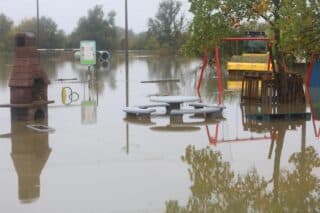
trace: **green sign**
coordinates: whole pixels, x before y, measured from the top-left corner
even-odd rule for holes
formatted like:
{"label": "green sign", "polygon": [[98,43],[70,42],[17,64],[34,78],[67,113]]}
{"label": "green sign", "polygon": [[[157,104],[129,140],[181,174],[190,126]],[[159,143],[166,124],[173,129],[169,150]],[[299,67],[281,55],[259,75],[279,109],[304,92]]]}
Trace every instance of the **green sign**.
{"label": "green sign", "polygon": [[86,65],[95,65],[96,63],[96,42],[94,41],[81,41],[80,44],[80,60],[81,64]]}

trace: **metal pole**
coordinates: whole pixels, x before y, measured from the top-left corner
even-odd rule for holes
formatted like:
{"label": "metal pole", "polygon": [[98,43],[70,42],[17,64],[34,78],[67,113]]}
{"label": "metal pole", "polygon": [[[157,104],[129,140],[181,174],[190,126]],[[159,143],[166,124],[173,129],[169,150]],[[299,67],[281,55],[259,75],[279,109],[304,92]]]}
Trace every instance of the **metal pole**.
{"label": "metal pole", "polygon": [[215,51],[216,61],[216,67],[218,78],[218,83],[219,95],[218,100],[220,106],[222,103],[223,93],[222,78],[220,62],[219,52],[219,48],[217,46]]}
{"label": "metal pole", "polygon": [[39,37],[40,39],[39,32],[39,27],[40,29],[39,24],[39,0],[36,1],[37,5],[37,43],[39,47]]}
{"label": "metal pole", "polygon": [[130,140],[129,133],[130,135],[129,129],[129,125],[127,122],[126,127],[126,153],[129,154],[130,150],[130,143],[129,138]]}
{"label": "metal pole", "polygon": [[125,62],[126,84],[126,105],[128,108],[129,104],[129,65],[128,48],[128,11],[127,0],[125,0]]}

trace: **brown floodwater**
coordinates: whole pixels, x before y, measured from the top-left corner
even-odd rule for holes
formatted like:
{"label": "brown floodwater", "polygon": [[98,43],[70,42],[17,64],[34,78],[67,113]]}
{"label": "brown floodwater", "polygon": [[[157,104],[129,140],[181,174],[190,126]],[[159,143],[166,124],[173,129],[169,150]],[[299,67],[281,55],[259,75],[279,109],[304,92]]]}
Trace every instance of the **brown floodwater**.
{"label": "brown floodwater", "polygon": [[[41,57],[41,63],[51,82],[48,88],[48,99],[56,101],[48,107],[48,120],[41,123],[55,129],[50,132],[38,132],[26,126],[37,122],[12,122],[9,108],[0,108],[0,185],[1,191],[0,212],[52,213],[61,212],[215,212],[320,212],[320,161],[319,154],[320,148],[319,131],[320,125],[319,106],[319,90],[312,91],[312,105],[287,106],[271,109],[267,107],[240,105],[240,92],[241,82],[225,74],[223,82],[224,89],[223,103],[226,107],[223,113],[223,118],[207,121],[185,115],[182,123],[172,123],[167,116],[160,115],[152,117],[150,121],[143,121],[135,119],[125,119],[125,114],[122,110],[128,97],[129,105],[141,105],[150,103],[149,98],[153,95],[182,95],[193,96],[197,95],[196,86],[201,61],[197,59],[138,53],[131,53],[129,65],[129,83],[125,78],[125,66],[123,54],[114,54],[108,66],[99,68],[96,74],[89,74],[86,67],[64,57]],[[312,119],[284,120],[273,122],[250,120],[246,115],[271,111],[283,112],[313,112]],[[0,104],[10,103],[8,83],[13,62],[12,57],[0,55]],[[212,70],[207,71],[201,92],[202,102],[217,103],[218,98],[217,78]],[[63,87],[68,87],[65,98],[61,96]],[[74,79],[78,80],[58,81],[56,79]],[[168,79],[176,81],[153,82]],[[163,114],[164,110],[158,107],[158,112]],[[147,83],[141,81],[153,81]]]}

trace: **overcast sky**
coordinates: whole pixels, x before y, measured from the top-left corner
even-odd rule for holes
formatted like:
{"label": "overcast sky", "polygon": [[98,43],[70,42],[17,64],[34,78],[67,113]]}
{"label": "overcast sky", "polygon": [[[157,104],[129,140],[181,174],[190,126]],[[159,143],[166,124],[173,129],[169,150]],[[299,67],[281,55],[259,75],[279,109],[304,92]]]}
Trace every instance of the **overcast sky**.
{"label": "overcast sky", "polygon": [[[83,16],[86,16],[88,10],[98,4],[103,6],[105,14],[112,10],[116,11],[116,25],[124,28],[124,4],[125,0],[39,0],[40,16],[46,16],[52,18],[58,25],[59,29],[63,29],[66,33],[70,33],[76,27],[78,19]],[[162,0],[128,0],[128,10],[129,28],[136,32],[141,32],[147,29],[147,19],[154,17],[157,11],[159,4]],[[9,17],[18,25],[22,19],[36,16],[36,0],[0,0],[0,13],[3,13]],[[188,11],[189,7],[188,0],[180,0],[183,4],[182,10],[188,17]]]}

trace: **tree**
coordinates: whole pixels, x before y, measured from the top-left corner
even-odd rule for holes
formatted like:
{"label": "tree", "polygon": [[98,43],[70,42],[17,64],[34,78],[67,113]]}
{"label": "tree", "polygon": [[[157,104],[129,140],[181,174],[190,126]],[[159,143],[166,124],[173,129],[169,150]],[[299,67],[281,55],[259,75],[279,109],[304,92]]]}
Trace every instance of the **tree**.
{"label": "tree", "polygon": [[192,39],[188,42],[189,51],[192,47],[203,52],[206,48],[218,45],[222,37],[228,36],[233,31],[236,24],[254,20],[262,20],[269,25],[270,38],[275,39],[273,51],[273,56],[276,62],[279,72],[283,71],[282,62],[281,64],[283,52],[291,53],[320,51],[320,47],[317,43],[320,33],[320,23],[319,19],[320,15],[320,2],[312,0],[294,0],[290,1],[286,0],[241,0],[237,1],[231,0],[188,0],[191,4],[190,11],[194,14],[194,18],[190,28],[192,35]]}
{"label": "tree", "polygon": [[13,21],[9,19],[6,15],[2,14],[0,14],[0,50],[5,50],[12,49],[13,45],[13,38],[12,34],[13,26]]}
{"label": "tree", "polygon": [[115,48],[116,44],[119,43],[117,39],[117,32],[116,34],[117,29],[115,25],[115,19],[116,13],[113,11],[109,12],[105,20],[104,15],[103,9],[101,5],[96,5],[94,8],[89,10],[87,17],[83,17],[79,19],[77,28],[73,31],[70,37],[70,46],[75,47],[79,47],[81,40],[95,40],[98,49],[111,49]]}
{"label": "tree", "polygon": [[[43,16],[42,16],[39,21],[39,36],[38,47],[41,48],[62,48],[65,46],[66,38],[65,33],[61,30],[59,30],[56,23],[50,18]],[[21,32],[31,32],[35,34],[36,34],[37,30],[37,22],[36,18],[28,18],[30,19],[25,19],[16,27],[16,31]]]}
{"label": "tree", "polygon": [[318,42],[320,38],[320,2],[312,0],[311,1],[293,0],[291,1],[287,1],[280,9],[280,13],[283,15],[284,19],[279,20],[278,25],[281,30],[281,34],[282,38],[280,43],[281,47],[284,52],[290,53],[296,56],[310,56],[311,53],[320,51],[320,46]]}
{"label": "tree", "polygon": [[199,1],[190,0],[191,5],[189,10],[194,16],[192,21],[189,27],[189,31],[191,36],[184,46],[183,49],[186,54],[202,54],[208,49],[214,48],[219,44],[222,38],[232,34],[233,31],[231,25],[227,20],[223,13],[217,11],[221,3],[217,0],[214,1],[210,0],[197,0]]}
{"label": "tree", "polygon": [[169,47],[173,50],[178,50],[181,45],[181,41],[182,35],[184,28],[184,16],[180,14],[182,3],[178,1],[172,0],[165,0],[160,2],[157,14],[156,14],[155,18],[150,18],[148,22],[148,33],[150,38],[156,38],[161,47]]}

